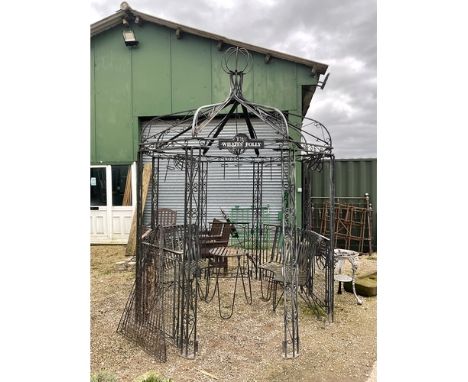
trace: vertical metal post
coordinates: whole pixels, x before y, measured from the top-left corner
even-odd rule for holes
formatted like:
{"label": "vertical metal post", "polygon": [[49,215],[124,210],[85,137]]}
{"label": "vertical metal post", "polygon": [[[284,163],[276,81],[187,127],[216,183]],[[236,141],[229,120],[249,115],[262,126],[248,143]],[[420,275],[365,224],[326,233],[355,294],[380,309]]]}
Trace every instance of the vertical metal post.
{"label": "vertical metal post", "polygon": [[154,153],[151,158],[152,167],[152,171],[150,179],[151,185],[151,220],[150,225],[153,230],[157,224],[156,222],[155,224],[156,217],[157,215],[155,209],[155,201],[157,198],[155,187],[155,182],[154,178],[155,170],[155,160]]}
{"label": "vertical metal post", "polygon": [[[262,237],[263,239],[263,160],[259,165],[258,189],[258,212],[259,210],[258,218],[259,236],[257,239],[257,252],[260,252],[259,247],[261,247]],[[258,277],[257,271],[259,262],[258,255],[256,258],[256,277]]]}
{"label": "vertical metal post", "polygon": [[190,303],[189,286],[189,282],[188,271],[190,266],[192,241],[193,213],[193,203],[194,181],[193,175],[194,169],[193,152],[193,148],[190,148],[189,159],[190,164],[188,173],[189,175],[188,179],[189,183],[188,188],[188,204],[189,216],[188,223],[186,227],[187,235],[186,247],[184,249],[184,262],[182,272],[182,276],[184,279],[184,285],[183,292],[184,296],[183,315],[183,322],[184,326],[183,331],[183,354],[186,358],[188,356],[189,336]]}
{"label": "vertical metal post", "polygon": [[160,158],[158,155],[157,160],[156,170],[153,163],[153,176],[156,176],[156,188],[155,192],[156,194],[155,196],[156,200],[155,205],[156,203],[155,210],[156,214],[155,219],[155,224],[159,226],[159,212],[158,214],[159,208],[159,194],[160,174]]}
{"label": "vertical metal post", "polygon": [[197,214],[198,218],[197,222],[199,230],[207,229],[207,193],[208,171],[208,161],[202,161],[202,152],[199,148],[198,161],[198,201]]}
{"label": "vertical metal post", "polygon": [[136,321],[139,322],[143,319],[143,281],[144,263],[141,240],[142,231],[141,227],[142,223],[142,185],[143,163],[143,155],[140,148],[138,155],[137,192],[137,204],[136,241],[136,249],[135,286],[135,313]]}
{"label": "vertical metal post", "polygon": [[251,217],[252,225],[251,236],[254,249],[253,251],[255,260],[255,277],[258,278],[258,265],[261,252],[261,247],[263,232],[262,209],[263,208],[262,201],[263,177],[263,162],[253,162],[252,191],[252,219]]}
{"label": "vertical metal post", "polygon": [[255,189],[256,169],[255,162],[252,162],[252,205],[251,222],[250,239],[251,253],[254,253],[254,256],[256,256],[256,245],[254,244],[255,240],[254,241],[255,233],[255,201]]}
{"label": "vertical metal post", "polygon": [[156,306],[152,313],[156,315],[156,319],[157,331],[156,336],[160,343],[156,344],[162,357],[166,362],[166,352],[167,348],[166,344],[165,311],[165,295],[164,286],[165,270],[163,265],[165,261],[165,256],[164,249],[165,245],[164,240],[164,229],[162,226],[158,226],[159,236],[158,240],[159,242],[159,247],[156,252],[158,257],[155,261],[157,268],[155,273],[156,279],[152,279],[155,283],[154,287]]}
{"label": "vertical metal post", "polygon": [[302,166],[302,188],[303,210],[303,228],[306,229],[313,230],[313,211],[311,185],[312,173],[311,162],[312,161],[308,160],[304,162],[301,162]]}
{"label": "vertical metal post", "polygon": [[196,273],[193,272],[193,268],[197,259],[198,241],[197,237],[198,233],[197,225],[199,224],[198,209],[200,202],[199,198],[200,194],[198,187],[199,182],[196,178],[198,168],[194,157],[193,148],[185,149],[186,166],[185,169],[184,234],[184,243],[181,269],[179,273],[181,278],[181,307],[180,330],[180,347],[181,355],[185,357],[194,357],[198,347],[196,337],[196,307],[197,309]]}
{"label": "vertical metal post", "polygon": [[330,156],[329,176],[330,218],[329,224],[330,234],[330,243],[328,257],[327,261],[328,265],[328,271],[327,310],[328,318],[329,322],[333,322],[334,318],[334,257],[335,235],[335,157],[332,153]]}
{"label": "vertical metal post", "polygon": [[[299,337],[298,324],[297,295],[298,273],[296,233],[295,172],[295,154],[293,149],[289,147],[281,152],[282,176],[282,189],[288,193],[283,198],[283,218],[282,222],[283,238],[283,263],[282,270],[284,281],[284,331],[283,349],[285,358],[293,358],[299,356]],[[286,159],[284,155],[285,150],[287,154]],[[287,166],[283,163],[287,160]],[[287,181],[286,185],[284,182],[285,178]]]}
{"label": "vertical metal post", "polygon": [[178,274],[180,286],[180,300],[179,306],[180,306],[178,319],[179,323],[179,332],[178,330],[179,337],[177,343],[181,354],[183,354],[184,339],[185,299],[185,266],[186,254],[188,243],[188,234],[187,230],[189,219],[189,198],[190,196],[188,190],[190,186],[189,171],[189,160],[187,148],[185,148],[185,176],[184,199],[184,225],[183,248],[183,255],[182,253],[180,268]]}
{"label": "vertical metal post", "polygon": [[373,211],[372,208],[372,204],[370,203],[369,194],[365,192],[366,206],[367,223],[368,227],[368,252],[370,255],[373,251],[372,240],[372,223],[373,225],[372,216]]}

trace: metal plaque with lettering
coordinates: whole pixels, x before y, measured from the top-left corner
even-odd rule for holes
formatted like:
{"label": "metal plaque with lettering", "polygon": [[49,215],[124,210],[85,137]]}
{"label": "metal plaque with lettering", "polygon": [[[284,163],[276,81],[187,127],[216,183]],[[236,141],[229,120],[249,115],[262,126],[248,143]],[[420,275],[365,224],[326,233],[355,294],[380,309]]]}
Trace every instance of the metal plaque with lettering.
{"label": "metal plaque with lettering", "polygon": [[239,155],[245,152],[246,149],[264,149],[264,140],[250,139],[246,134],[240,133],[230,139],[220,139],[218,145],[219,149],[226,149],[235,155]]}

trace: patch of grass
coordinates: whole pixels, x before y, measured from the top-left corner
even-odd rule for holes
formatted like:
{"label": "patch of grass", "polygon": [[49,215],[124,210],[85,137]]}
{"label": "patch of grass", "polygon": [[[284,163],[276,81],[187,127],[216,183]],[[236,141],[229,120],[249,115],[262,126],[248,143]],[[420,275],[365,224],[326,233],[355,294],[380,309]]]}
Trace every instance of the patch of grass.
{"label": "patch of grass", "polygon": [[148,372],[138,377],[133,381],[136,382],[173,382],[173,380],[172,379],[163,377],[156,373],[152,372]]}
{"label": "patch of grass", "polygon": [[105,371],[100,371],[91,376],[91,382],[117,382],[116,376],[112,373]]}
{"label": "patch of grass", "polygon": [[320,306],[316,304],[312,305],[301,305],[301,309],[303,314],[306,316],[314,316],[318,319],[322,319],[327,318],[327,314],[325,309]]}

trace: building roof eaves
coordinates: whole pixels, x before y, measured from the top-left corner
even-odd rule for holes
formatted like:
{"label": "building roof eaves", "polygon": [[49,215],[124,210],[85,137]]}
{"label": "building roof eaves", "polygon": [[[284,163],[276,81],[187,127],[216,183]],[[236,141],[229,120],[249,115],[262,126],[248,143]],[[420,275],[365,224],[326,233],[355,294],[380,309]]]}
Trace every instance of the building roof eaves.
{"label": "building roof eaves", "polygon": [[[183,32],[203,37],[217,41],[221,41],[225,44],[241,47],[251,51],[294,62],[307,66],[314,69],[316,73],[323,74],[327,71],[328,65],[318,62],[276,51],[264,48],[228,38],[223,36],[204,31],[153,16],[130,8],[127,12],[131,12],[134,16],[138,16],[145,21],[170,28],[175,30],[179,29]],[[115,13],[101,20],[91,24],[91,38],[122,23],[122,19],[126,14],[124,10],[120,10]]]}

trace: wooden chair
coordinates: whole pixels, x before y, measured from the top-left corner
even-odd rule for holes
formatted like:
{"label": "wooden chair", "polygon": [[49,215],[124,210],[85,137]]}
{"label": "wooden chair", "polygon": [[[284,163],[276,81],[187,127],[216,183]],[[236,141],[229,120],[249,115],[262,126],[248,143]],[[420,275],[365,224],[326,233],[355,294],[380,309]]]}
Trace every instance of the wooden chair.
{"label": "wooden chair", "polygon": [[210,253],[213,249],[223,247],[227,247],[229,242],[230,235],[232,230],[232,224],[227,223],[215,218],[211,224],[210,231],[203,233],[200,237],[200,256],[203,260],[204,258],[209,259],[211,265],[217,267],[223,268],[225,273],[227,273],[227,258],[217,258]]}
{"label": "wooden chair", "polygon": [[158,218],[158,224],[164,226],[162,227],[174,226],[176,225],[177,217],[177,211],[167,208],[161,208],[157,210]]}
{"label": "wooden chair", "polygon": [[[169,227],[176,226],[177,216],[177,211],[167,208],[161,208],[157,210],[158,218],[158,224],[163,226],[164,227]],[[142,235],[142,239],[144,239],[148,237],[152,231],[151,227],[149,226],[144,226],[143,228]]]}

